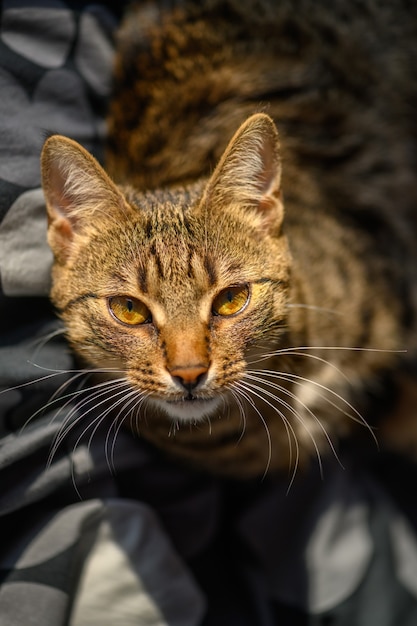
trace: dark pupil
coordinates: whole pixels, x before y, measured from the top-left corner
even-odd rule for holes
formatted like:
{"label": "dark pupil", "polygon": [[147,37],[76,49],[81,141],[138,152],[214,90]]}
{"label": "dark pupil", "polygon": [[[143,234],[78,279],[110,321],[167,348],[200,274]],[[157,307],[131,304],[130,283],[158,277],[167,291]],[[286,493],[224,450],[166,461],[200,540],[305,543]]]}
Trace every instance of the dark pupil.
{"label": "dark pupil", "polygon": [[227,300],[230,302],[232,302],[233,298],[233,295],[231,291],[228,291],[227,294]]}
{"label": "dark pupil", "polygon": [[132,312],[133,308],[133,304],[132,300],[127,300],[127,308],[129,313]]}

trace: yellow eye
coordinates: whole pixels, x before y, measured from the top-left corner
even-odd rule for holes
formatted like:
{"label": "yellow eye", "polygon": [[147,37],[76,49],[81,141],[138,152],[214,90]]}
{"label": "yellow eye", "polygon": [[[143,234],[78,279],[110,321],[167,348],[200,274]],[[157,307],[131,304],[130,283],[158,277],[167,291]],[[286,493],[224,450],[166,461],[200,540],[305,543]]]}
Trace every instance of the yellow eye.
{"label": "yellow eye", "polygon": [[212,307],[212,311],[215,315],[226,316],[234,315],[242,311],[246,306],[249,301],[250,293],[249,286],[245,284],[243,285],[231,286],[221,291],[214,299]]}
{"label": "yellow eye", "polygon": [[151,314],[147,306],[139,300],[128,296],[115,296],[108,299],[108,306],[111,313],[116,320],[124,324],[131,325],[140,325],[151,321]]}

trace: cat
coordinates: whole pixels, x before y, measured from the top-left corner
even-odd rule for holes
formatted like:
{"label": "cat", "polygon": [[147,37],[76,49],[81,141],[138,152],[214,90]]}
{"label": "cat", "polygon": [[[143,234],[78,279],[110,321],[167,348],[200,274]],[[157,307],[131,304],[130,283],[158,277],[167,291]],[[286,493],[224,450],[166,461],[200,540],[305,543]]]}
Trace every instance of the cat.
{"label": "cat", "polygon": [[[385,381],[413,369],[416,351],[417,177],[413,106],[416,102],[414,22],[399,0],[385,7],[371,3],[210,0],[202,3],[184,2],[171,9],[157,9],[154,4],[132,3],[119,32],[113,95],[109,106],[106,169],[75,141],[55,134],[46,140],[42,154],[42,177],[49,221],[48,238],[54,257],[51,298],[65,326],[69,343],[80,359],[105,379],[96,385],[108,412],[168,455],[202,470],[233,477],[250,478],[301,466],[327,450],[337,454],[338,439],[358,430],[377,440],[381,433],[366,423],[369,397],[384,397]],[[411,439],[407,419],[403,439]]]}

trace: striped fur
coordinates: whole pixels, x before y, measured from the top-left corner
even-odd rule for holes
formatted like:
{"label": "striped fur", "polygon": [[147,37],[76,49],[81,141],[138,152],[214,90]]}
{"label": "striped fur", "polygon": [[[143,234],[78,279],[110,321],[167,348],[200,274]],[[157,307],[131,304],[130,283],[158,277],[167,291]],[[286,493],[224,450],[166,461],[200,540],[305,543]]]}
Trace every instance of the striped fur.
{"label": "striped fur", "polygon": [[[110,108],[107,168],[117,187],[84,149],[61,137],[51,137],[43,152],[43,174],[50,221],[49,238],[56,259],[52,297],[65,322],[73,349],[92,366],[120,370],[138,395],[122,412],[115,402],[115,413],[160,448],[201,468],[237,476],[252,476],[298,463],[335,445],[333,437],[346,435],[367,417],[361,413],[370,395],[383,397],[386,378],[414,365],[416,342],[417,256],[415,206],[417,195],[416,132],[411,103],[417,104],[415,32],[400,0],[385,8],[369,3],[298,0],[291,2],[214,0],[201,3],[186,3],[163,16],[144,14],[140,4],[132,9],[121,29],[113,100]],[[152,321],[135,328],[120,324],[109,312],[108,298],[123,295],[139,299],[149,309]],[[214,313],[214,302],[223,289],[241,285],[251,293],[248,302],[236,315],[222,317]]]}

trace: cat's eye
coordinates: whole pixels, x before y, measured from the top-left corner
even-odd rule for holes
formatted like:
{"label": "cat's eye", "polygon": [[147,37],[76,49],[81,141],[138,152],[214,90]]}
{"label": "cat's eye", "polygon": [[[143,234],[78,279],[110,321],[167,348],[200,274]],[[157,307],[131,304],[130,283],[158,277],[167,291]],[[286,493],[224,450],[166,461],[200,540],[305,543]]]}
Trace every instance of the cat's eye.
{"label": "cat's eye", "polygon": [[124,324],[131,325],[140,325],[151,321],[151,314],[147,306],[139,300],[128,296],[113,296],[108,299],[108,306],[111,313],[116,320]]}
{"label": "cat's eye", "polygon": [[213,314],[221,316],[232,316],[242,311],[246,306],[249,301],[250,295],[250,290],[247,284],[230,286],[220,292],[213,300],[212,309]]}

